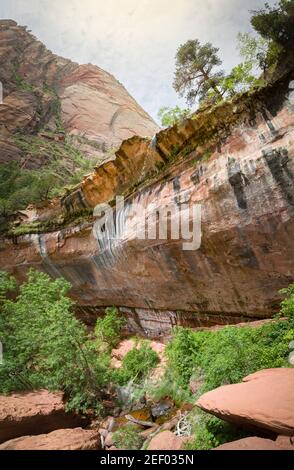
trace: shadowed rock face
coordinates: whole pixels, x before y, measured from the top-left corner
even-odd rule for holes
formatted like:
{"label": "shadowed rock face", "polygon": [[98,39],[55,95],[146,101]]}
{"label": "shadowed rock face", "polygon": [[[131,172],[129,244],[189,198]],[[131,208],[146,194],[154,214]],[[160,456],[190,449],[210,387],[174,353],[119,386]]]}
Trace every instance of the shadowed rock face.
{"label": "shadowed rock face", "polygon": [[72,413],[66,413],[63,401],[63,395],[61,392],[51,393],[46,390],[41,390],[33,392],[27,392],[19,393],[8,396],[0,396],[0,443],[22,436],[44,433],[48,433],[59,428],[72,428],[83,425],[87,425],[89,423],[79,416]]}
{"label": "shadowed rock face", "polygon": [[9,20],[0,20],[0,80],[3,86],[4,100],[0,108],[0,164],[13,160],[20,161],[22,156],[13,138],[12,133],[38,133],[45,127],[58,134],[56,118],[60,119],[67,134],[81,140],[76,142],[78,148],[91,158],[104,157],[109,149],[119,146],[122,141],[134,135],[151,137],[159,129],[151,118],[128,93],[124,87],[109,73],[93,65],[79,65],[54,54],[24,28]]}
{"label": "shadowed rock face", "polygon": [[[58,217],[74,217],[79,211],[92,209],[99,203],[112,201],[117,194],[128,195],[124,208],[116,207],[118,240],[114,238],[114,228],[106,224],[98,241],[93,234],[93,217],[46,232],[1,240],[1,269],[6,269],[22,280],[30,266],[43,270],[54,276],[62,275],[72,283],[72,295],[79,305],[79,314],[91,324],[105,306],[117,305],[126,316],[131,330],[156,336],[170,332],[171,327],[177,324],[189,326],[235,323],[245,320],[271,317],[276,311],[280,300],[278,290],[294,280],[293,208],[294,196],[294,83],[292,74],[288,73],[272,86],[253,95],[238,97],[232,102],[198,114],[179,125],[161,132],[151,141],[145,138],[133,137],[123,142],[116,154],[115,160],[102,165],[64,198],[35,212],[31,220],[46,222]],[[193,204],[201,204],[201,227],[200,248],[193,251],[183,251],[183,240],[167,239],[142,240],[138,236],[138,230],[144,227],[144,210],[150,215],[167,207],[178,209],[184,222],[196,218],[192,211]],[[74,68],[72,75],[83,73]]]}
{"label": "shadowed rock face", "polygon": [[57,450],[73,450],[77,451],[86,450],[101,450],[101,443],[99,434],[97,430],[87,430],[80,428],[75,428],[73,429],[60,429],[47,434],[42,434],[34,436],[24,436],[10,440],[0,445],[0,450]]}

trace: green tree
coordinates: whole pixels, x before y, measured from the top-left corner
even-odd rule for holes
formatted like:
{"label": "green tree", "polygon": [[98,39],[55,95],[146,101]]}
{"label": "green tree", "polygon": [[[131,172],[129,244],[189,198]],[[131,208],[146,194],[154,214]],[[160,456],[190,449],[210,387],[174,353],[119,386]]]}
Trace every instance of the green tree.
{"label": "green tree", "polygon": [[176,67],[174,81],[174,89],[181,96],[186,96],[187,104],[192,105],[198,100],[202,101],[207,98],[212,89],[214,93],[220,100],[222,97],[222,91],[219,85],[220,81],[224,76],[223,72],[217,69],[222,63],[218,55],[218,48],[213,47],[212,43],[208,43],[201,45],[198,39],[193,40],[189,40],[178,48],[176,55]]}
{"label": "green tree", "polygon": [[252,69],[252,63],[248,62],[245,62],[238,65],[232,69],[230,73],[221,80],[221,86],[223,90],[224,94],[224,98],[228,98],[232,97],[237,93],[245,92],[255,87],[259,87],[265,84],[265,80],[260,78],[256,78],[253,74]]}
{"label": "green tree", "polygon": [[137,383],[147,376],[150,371],[158,364],[159,360],[158,354],[153,350],[147,341],[143,341],[139,346],[135,347],[131,350],[124,356],[123,361],[122,368],[117,371],[114,375],[114,379],[118,381],[121,385],[127,383],[132,380]]}
{"label": "green tree", "polygon": [[256,31],[264,38],[284,46],[290,45],[291,48],[294,35],[294,0],[280,0],[274,7],[266,3],[264,8],[252,12],[251,24]]}
{"label": "green tree", "polygon": [[161,125],[164,127],[170,127],[178,123],[187,118],[191,114],[191,110],[187,108],[183,109],[182,109],[178,106],[177,106],[173,108],[167,107],[161,107],[158,113],[158,117],[161,121]]}
{"label": "green tree", "polygon": [[117,309],[113,307],[114,308],[107,308],[105,312],[105,316],[97,319],[95,329],[96,343],[96,347],[101,350],[110,351],[119,343],[121,331],[125,323],[125,321],[119,314]]}
{"label": "green tree", "polygon": [[19,293],[14,300],[5,299],[5,293],[15,287],[15,281],[3,272],[0,277],[0,339],[4,348],[4,363],[0,367],[0,393],[7,393],[19,390],[28,390],[42,388],[47,388],[51,390],[63,390],[67,398],[69,408],[84,411],[90,407],[98,412],[101,408],[101,401],[108,379],[109,362],[107,356],[99,355],[93,346],[93,342],[89,341],[86,327],[76,319],[73,313],[73,303],[67,295],[71,285],[62,278],[51,280],[48,275],[34,271],[30,271],[27,281],[20,286]]}

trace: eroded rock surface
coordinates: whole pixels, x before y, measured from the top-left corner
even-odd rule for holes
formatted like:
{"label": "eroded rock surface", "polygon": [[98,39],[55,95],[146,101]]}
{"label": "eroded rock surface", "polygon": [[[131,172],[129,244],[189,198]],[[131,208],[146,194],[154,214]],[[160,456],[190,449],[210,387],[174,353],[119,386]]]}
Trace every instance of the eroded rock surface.
{"label": "eroded rock surface", "polygon": [[93,430],[87,430],[80,428],[75,428],[73,429],[60,429],[47,434],[42,434],[34,436],[24,436],[7,441],[0,445],[0,450],[80,450],[99,450],[101,447],[100,437],[98,432]]}
{"label": "eroded rock surface", "polygon": [[287,436],[294,436],[294,402],[293,398],[294,382],[294,368],[281,368],[279,369],[268,369],[257,372],[244,378],[242,383],[222,386],[203,395],[199,399],[196,404],[201,409],[222,419],[250,429],[254,429],[258,428]]}
{"label": "eroded rock surface", "polygon": [[73,428],[85,424],[82,418],[74,414],[65,412],[62,393],[51,393],[45,390],[39,390],[34,392],[27,392],[19,393],[8,396],[0,396],[0,443],[21,436],[35,435],[44,433],[48,433],[54,430],[62,428]]}
{"label": "eroded rock surface", "polygon": [[96,162],[107,159],[109,150],[119,146],[123,140],[135,135],[151,137],[159,128],[152,119],[138,104],[112,75],[94,65],[80,65],[52,53],[25,28],[12,21],[0,20],[0,80],[3,86],[4,101],[0,106],[0,142],[5,135],[5,144],[0,146],[0,163],[20,160],[27,169],[45,165],[41,155],[34,159],[29,159],[29,152],[22,149],[16,141],[15,134],[33,134],[45,142],[51,135],[40,135],[44,129],[51,132],[57,137],[65,133],[73,138],[74,145],[88,157]]}
{"label": "eroded rock surface", "polygon": [[[102,307],[116,304],[127,318],[130,330],[155,336],[167,334],[173,325],[198,326],[232,323],[269,317],[278,309],[280,298],[277,290],[288,285],[294,278],[293,234],[294,224],[294,117],[292,99],[291,79],[287,76],[273,87],[247,101],[243,98],[235,104],[227,104],[206,115],[201,114],[177,127],[160,132],[152,144],[148,140],[135,137],[123,143],[114,161],[103,165],[57,205],[44,209],[41,220],[51,220],[58,214],[73,214],[86,208],[93,208],[97,203],[109,201],[139,182],[142,186],[129,195],[123,208],[115,208],[119,219],[115,233],[113,227],[106,225],[97,240],[97,230],[93,233],[93,219],[86,219],[81,223],[42,234],[31,234],[1,241],[1,268],[10,271],[22,280],[30,266],[44,270],[54,276],[62,275],[73,284],[72,295],[79,305],[81,315],[93,322]],[[201,236],[197,233],[200,249],[191,251],[183,250],[183,237],[175,241],[168,230],[168,239],[140,239],[137,232],[145,226],[145,215],[154,216],[157,210],[178,209],[178,220],[193,220],[192,208],[196,203],[201,205]],[[179,151],[177,158],[165,164],[174,149]],[[159,162],[167,165],[160,171],[156,169]],[[152,229],[157,222],[149,222]]]}
{"label": "eroded rock surface", "polygon": [[187,442],[187,439],[182,437],[178,437],[170,431],[166,430],[168,431],[163,431],[158,433],[155,437],[152,438],[148,446],[148,450],[183,450],[186,442]]}
{"label": "eroded rock surface", "polygon": [[213,450],[240,450],[242,451],[247,450],[251,451],[262,450],[276,450],[274,451],[283,450],[294,450],[294,446],[290,444],[282,443],[268,439],[261,438],[257,437],[250,437],[223,444]]}
{"label": "eroded rock surface", "polygon": [[[60,200],[52,201],[27,218],[36,225],[23,230],[28,234],[0,240],[1,268],[14,274],[21,282],[31,266],[55,276],[63,276],[72,283],[72,296],[79,305],[78,315],[88,323],[93,323],[106,306],[117,306],[127,319],[129,330],[156,337],[167,335],[173,326],[207,326],[268,318],[278,311],[280,300],[279,290],[294,280],[294,78],[293,70],[286,73],[275,83],[251,95],[245,95],[211,109],[202,111],[178,125],[160,132],[152,139],[135,137],[125,140],[115,154],[115,159],[103,164]],[[186,238],[182,231],[177,238],[168,227],[166,240],[157,233],[152,237],[144,237],[146,217],[151,231],[159,224],[154,215],[159,211],[169,213],[175,226],[200,221],[194,228],[195,249],[183,249]],[[116,224],[100,224],[91,215],[96,204],[111,202],[116,218]],[[63,86],[72,86],[73,77],[78,77],[84,87],[84,80],[92,80],[92,68],[89,73],[73,65],[66,72]],[[116,195],[125,195],[125,206],[116,205]],[[199,212],[192,212],[198,204]],[[90,125],[85,115],[85,126]]]}

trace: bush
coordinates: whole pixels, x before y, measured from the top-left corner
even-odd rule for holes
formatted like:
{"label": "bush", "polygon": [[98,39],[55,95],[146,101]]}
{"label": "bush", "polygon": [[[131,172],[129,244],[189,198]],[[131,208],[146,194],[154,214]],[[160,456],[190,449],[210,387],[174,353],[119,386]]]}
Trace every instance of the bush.
{"label": "bush", "polygon": [[111,351],[118,343],[120,339],[120,333],[125,321],[119,314],[117,309],[113,307],[114,308],[107,308],[105,311],[106,315],[102,318],[98,318],[96,324],[95,329],[96,343],[99,348],[106,348],[106,350]]}
{"label": "bush", "polygon": [[161,121],[161,125],[164,127],[169,127],[179,123],[190,116],[191,114],[191,110],[186,108],[187,109],[181,109],[178,105],[174,108],[164,107],[160,108],[159,113],[158,111],[158,116]]}
{"label": "bush", "polygon": [[189,382],[192,376],[201,379],[203,383],[200,393],[216,388],[221,385],[239,382],[245,376],[261,369],[277,367],[281,367],[287,364],[286,360],[288,353],[289,342],[293,339],[294,318],[289,316],[294,310],[294,290],[292,286],[286,290],[288,298],[282,302],[281,312],[288,315],[287,319],[277,319],[258,328],[244,327],[226,327],[217,331],[194,331],[181,328],[175,328],[173,339],[167,347],[166,352],[168,360],[168,368],[174,372],[174,379],[179,386],[188,388]]}
{"label": "bush", "polygon": [[147,341],[143,341],[139,347],[135,347],[127,353],[123,359],[122,367],[115,372],[115,379],[119,384],[123,385],[127,383],[132,380],[135,384],[139,382],[146,377],[149,373],[159,362],[159,358],[157,354],[150,346]]}
{"label": "bush", "polygon": [[143,444],[144,440],[142,436],[138,434],[138,430],[132,425],[128,425],[118,429],[113,435],[113,442],[115,446],[119,449],[128,450],[140,450]]}
{"label": "bush", "polygon": [[26,281],[20,288],[19,294],[15,300],[8,300],[5,296],[5,292],[15,287],[15,281],[6,274],[1,272],[0,281],[0,338],[4,348],[4,363],[0,367],[0,393],[10,393],[15,391],[45,388],[52,390],[63,390],[68,400],[68,408],[82,411],[86,411],[90,407],[99,412],[101,408],[101,400],[108,378],[109,361],[107,356],[98,355],[92,344],[88,339],[86,327],[76,319],[73,313],[73,303],[67,295],[71,284],[62,279],[51,280],[48,275],[31,270]]}
{"label": "bush", "polygon": [[281,308],[280,312],[282,316],[294,319],[294,284],[290,284],[287,288],[281,290],[280,293],[284,295],[285,295],[285,299],[281,302]]}

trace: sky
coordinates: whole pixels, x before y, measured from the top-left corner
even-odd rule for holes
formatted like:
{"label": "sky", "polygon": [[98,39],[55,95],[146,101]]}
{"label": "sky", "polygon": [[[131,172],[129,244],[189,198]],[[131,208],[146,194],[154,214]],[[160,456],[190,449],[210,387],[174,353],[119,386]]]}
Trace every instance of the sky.
{"label": "sky", "polygon": [[[202,42],[211,42],[219,48],[224,70],[228,70],[240,62],[236,39],[238,32],[250,31],[250,11],[264,6],[265,0],[42,0],[0,0],[0,18],[13,19],[22,25],[26,25],[52,52],[80,63],[92,63],[110,72],[119,80],[146,111],[156,120],[159,107],[185,106],[184,100],[178,97],[172,87],[175,64],[175,55],[178,47],[189,39],[198,39]],[[268,4],[274,4],[275,0],[268,0]]]}

